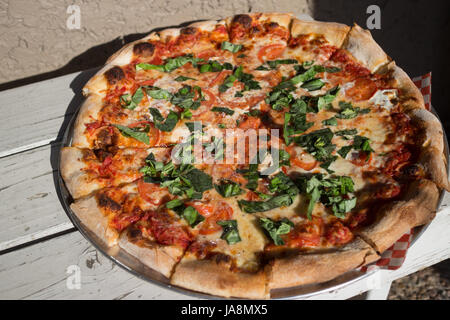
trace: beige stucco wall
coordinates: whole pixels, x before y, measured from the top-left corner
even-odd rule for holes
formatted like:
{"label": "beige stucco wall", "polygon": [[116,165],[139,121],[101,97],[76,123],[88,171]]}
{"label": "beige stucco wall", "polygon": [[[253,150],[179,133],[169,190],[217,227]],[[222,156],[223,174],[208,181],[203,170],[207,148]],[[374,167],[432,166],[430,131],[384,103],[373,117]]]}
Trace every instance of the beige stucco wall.
{"label": "beige stucco wall", "polygon": [[[109,48],[107,43],[115,39],[131,34],[147,32],[156,27],[172,26],[188,21],[211,18],[218,18],[244,12],[273,11],[300,13],[310,13],[307,0],[249,0],[245,1],[235,0],[131,0],[125,1],[109,0],[0,0],[0,84],[59,69],[66,65],[73,59],[95,46],[104,45],[106,50],[94,51],[93,59],[100,64],[104,58],[97,55],[109,54],[124,42],[123,39],[116,40]],[[77,30],[69,30],[65,24],[68,18],[67,7],[72,4],[79,5],[81,12],[81,28]],[[78,60],[75,64],[92,67],[88,61]],[[88,54],[83,56],[85,60],[90,58]],[[71,70],[76,68],[72,60]]]}

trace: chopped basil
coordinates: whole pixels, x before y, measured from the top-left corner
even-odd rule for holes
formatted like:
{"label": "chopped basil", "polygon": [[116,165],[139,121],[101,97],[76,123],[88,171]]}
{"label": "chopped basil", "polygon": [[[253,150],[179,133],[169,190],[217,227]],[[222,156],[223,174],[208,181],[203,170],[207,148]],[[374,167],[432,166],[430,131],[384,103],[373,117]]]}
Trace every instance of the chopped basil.
{"label": "chopped basil", "polygon": [[170,72],[178,68],[183,66],[188,63],[192,63],[195,68],[199,62],[203,62],[203,59],[195,58],[190,54],[178,57],[167,59],[163,65],[155,65],[146,63],[142,63],[136,64],[136,71],[143,70],[156,70],[164,72]]}
{"label": "chopped basil", "polygon": [[257,70],[265,70],[276,69],[279,65],[286,64],[298,64],[298,61],[294,59],[282,59],[278,60],[266,61],[265,64],[267,64],[268,67],[267,68],[264,64],[255,69]]}
{"label": "chopped basil", "polygon": [[172,98],[172,94],[168,91],[167,90],[154,87],[152,88],[154,89],[149,89],[147,90],[147,94],[154,99],[165,100],[169,100]]}
{"label": "chopped basil", "polygon": [[215,184],[215,188],[216,190],[222,197],[227,198],[239,195],[243,193],[243,191],[240,187],[240,185],[232,181],[228,180],[221,180],[219,184]]}
{"label": "chopped basil", "polygon": [[317,160],[322,162],[326,162],[332,157],[331,154],[334,150],[336,146],[331,142],[333,137],[333,132],[328,128],[323,129],[311,132],[311,133],[295,137],[294,138],[294,142],[298,145],[305,149],[309,153]]}
{"label": "chopped basil", "polygon": [[342,130],[335,132],[335,135],[340,136],[348,136],[346,135],[352,136],[357,134],[357,129],[345,129],[347,130]]}
{"label": "chopped basil", "polygon": [[173,80],[176,80],[174,81],[181,82],[189,80],[196,80],[196,79],[184,76],[179,76]]}
{"label": "chopped basil", "polygon": [[220,112],[228,115],[232,115],[236,112],[235,111],[228,108],[222,107],[214,107],[210,110],[214,112]]}
{"label": "chopped basil", "polygon": [[222,42],[221,47],[222,50],[226,50],[232,52],[232,53],[236,53],[241,50],[243,46],[240,44],[234,44],[227,41],[223,41],[225,42]]}
{"label": "chopped basil", "polygon": [[185,124],[188,128],[190,132],[198,131],[202,131],[204,126],[202,125],[201,121],[196,121],[192,122],[185,122]]}
{"label": "chopped basil", "polygon": [[213,185],[211,176],[210,176],[204,172],[196,168],[194,168],[188,172],[184,174],[184,176],[190,183],[194,190],[201,193],[208,190],[213,188]]}
{"label": "chopped basil", "polygon": [[219,220],[221,221],[217,221],[217,224],[221,226],[223,228],[223,232],[221,236],[221,239],[226,240],[228,244],[234,244],[240,242],[241,240],[238,229],[237,221],[235,220]]}
{"label": "chopped basil", "polygon": [[194,207],[188,206],[186,207],[185,207],[181,214],[181,215],[188,223],[190,227],[194,227],[201,222],[205,220],[205,218],[201,215],[199,213]]}
{"label": "chopped basil", "polygon": [[281,194],[283,195],[273,196],[269,200],[265,201],[255,201],[239,200],[238,202],[239,206],[244,212],[249,213],[255,213],[268,211],[277,208],[290,206],[293,202],[291,196],[287,194]]}
{"label": "chopped basil", "polygon": [[319,90],[326,84],[320,79],[312,79],[302,84],[301,87],[309,91],[314,91]]}
{"label": "chopped basil", "polygon": [[245,187],[248,189],[252,190],[256,190],[258,186],[258,181],[260,177],[258,170],[258,164],[250,164],[248,169],[242,170],[238,172],[243,173],[244,176],[247,180],[248,181]]}
{"label": "chopped basil", "polygon": [[370,108],[362,109],[358,107],[354,108],[352,104],[348,102],[340,101],[339,103],[340,111],[336,116],[337,118],[344,119],[351,119],[355,118],[360,114],[366,114],[370,112]]}
{"label": "chopped basil", "polygon": [[225,70],[232,70],[233,68],[233,66],[229,63],[227,62],[222,65],[218,61],[214,60],[209,60],[208,62],[199,66],[199,70],[201,73],[210,72],[219,72]]}
{"label": "chopped basil", "polygon": [[285,243],[280,236],[289,233],[294,226],[294,224],[286,218],[284,218],[279,221],[274,221],[268,218],[259,218],[259,222],[261,226],[267,233],[273,241],[275,245],[284,245]]}
{"label": "chopped basil", "polygon": [[180,199],[176,199],[172,200],[166,203],[165,206],[169,209],[174,209],[174,208],[182,206],[185,203]]}
{"label": "chopped basil", "polygon": [[[146,165],[139,171],[144,174],[144,182],[160,183],[161,187],[167,187],[170,193],[176,195],[181,196],[185,195],[189,198],[196,199],[200,199],[203,192],[213,188],[212,179],[209,175],[189,164],[183,164],[176,166],[170,161],[166,164],[156,161],[154,155],[150,154],[146,160]],[[176,203],[171,204],[175,205]]]}
{"label": "chopped basil", "polygon": [[347,155],[351,150],[354,147],[350,146],[345,146],[343,147],[339,150],[337,152],[341,157],[345,159]]}
{"label": "chopped basil", "polygon": [[150,113],[153,117],[155,125],[156,128],[162,131],[169,132],[173,130],[178,122],[179,118],[178,114],[172,111],[169,111],[169,113],[165,121],[159,110],[155,108],[149,108]]}
{"label": "chopped basil", "polygon": [[233,86],[236,80],[241,82],[244,84],[244,88],[241,92],[241,93],[245,91],[261,89],[260,85],[257,81],[253,80],[254,76],[250,74],[246,73],[243,72],[243,68],[244,67],[240,66],[234,70],[233,74],[229,75],[219,87],[219,91],[223,93]]}
{"label": "chopped basil", "polygon": [[124,126],[116,124],[114,126],[120,131],[122,135],[126,137],[130,137],[142,142],[148,145],[150,143],[148,133],[148,129],[146,128],[131,128]]}
{"label": "chopped basil", "polygon": [[320,174],[317,174],[310,177],[302,176],[297,182],[301,193],[306,194],[309,198],[309,203],[307,211],[307,216],[309,220],[310,218],[316,202],[320,201],[322,203],[327,207],[331,208],[335,216],[339,218],[345,218],[346,214],[352,210],[356,205],[356,198],[350,198],[349,193],[354,192],[354,184],[351,178],[346,176],[333,177],[326,179]]}
{"label": "chopped basil", "polygon": [[177,93],[174,94],[171,98],[170,102],[175,105],[184,109],[190,109],[194,110],[198,109],[200,105],[200,101],[194,101],[194,100],[196,93],[200,96],[201,100],[203,98],[203,94],[200,87],[196,86],[192,87],[187,85],[185,85],[180,89],[179,89]]}
{"label": "chopped basil", "polygon": [[294,184],[290,178],[282,172],[280,172],[274,176],[270,181],[268,188],[269,188],[270,192],[275,193],[284,194],[288,194],[292,199],[292,200],[298,195],[299,191],[298,187]]}
{"label": "chopped basil", "polygon": [[336,117],[334,117],[327,119],[322,121],[322,122],[324,125],[333,126],[337,126],[337,121]]}
{"label": "chopped basil", "polygon": [[139,87],[135,92],[131,98],[131,100],[129,94],[122,95],[120,98],[120,101],[123,107],[127,109],[133,110],[138,106],[142,99],[144,95],[144,93],[142,87]]}

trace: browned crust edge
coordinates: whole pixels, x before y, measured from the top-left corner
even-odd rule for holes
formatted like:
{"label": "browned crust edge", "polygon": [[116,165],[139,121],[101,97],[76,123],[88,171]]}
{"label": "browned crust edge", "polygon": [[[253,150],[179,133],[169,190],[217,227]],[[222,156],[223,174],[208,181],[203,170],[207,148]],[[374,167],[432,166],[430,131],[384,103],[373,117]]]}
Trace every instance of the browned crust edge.
{"label": "browned crust edge", "polygon": [[400,237],[413,228],[430,222],[435,217],[439,196],[439,191],[434,183],[425,179],[415,181],[410,185],[402,200],[387,204],[379,210],[379,215],[375,223],[358,232],[361,237],[373,246],[379,253],[383,252],[396,242]]}
{"label": "browned crust edge", "polygon": [[189,257],[186,255],[176,267],[170,281],[173,284],[188,289],[204,293],[226,297],[231,297],[257,299],[265,299],[269,298],[269,294],[266,289],[266,275],[264,271],[256,273],[232,272],[227,264],[212,260],[198,260],[194,257]]}
{"label": "browned crust edge", "polygon": [[348,34],[346,39],[343,44],[342,49],[347,51],[363,65],[367,68],[373,73],[377,72],[380,69],[391,61],[390,58],[376,42],[372,37],[370,31],[362,29],[361,27],[355,24],[352,28]]}
{"label": "browned crust edge", "polygon": [[295,18],[294,17],[292,21],[291,32],[291,37],[298,37],[299,35],[318,34],[324,36],[328,43],[336,47],[340,48],[347,36],[347,35],[351,28],[347,25],[338,23],[330,22],[310,21],[306,21]]}
{"label": "browned crust edge", "polygon": [[107,246],[110,247],[117,245],[118,241],[119,234],[114,230],[109,227],[109,221],[108,217],[103,214],[99,208],[95,197],[93,196],[88,198],[84,198],[76,201],[70,206],[72,210],[78,218],[83,225],[89,230],[94,233],[99,240]]}
{"label": "browned crust edge", "polygon": [[377,260],[379,257],[372,247],[357,237],[354,241],[340,248],[330,252],[322,252],[302,253],[290,256],[277,258],[272,261],[271,266],[271,271],[268,285],[270,289],[284,288],[309,284],[326,282],[354,269]]}
{"label": "browned crust edge", "polygon": [[130,241],[128,237],[128,232],[123,232],[118,243],[120,248],[121,248],[150,268],[159,272],[168,278],[169,278],[175,265],[176,265],[184,253],[184,249],[176,246],[166,246],[160,245],[154,242],[145,242],[141,246]]}

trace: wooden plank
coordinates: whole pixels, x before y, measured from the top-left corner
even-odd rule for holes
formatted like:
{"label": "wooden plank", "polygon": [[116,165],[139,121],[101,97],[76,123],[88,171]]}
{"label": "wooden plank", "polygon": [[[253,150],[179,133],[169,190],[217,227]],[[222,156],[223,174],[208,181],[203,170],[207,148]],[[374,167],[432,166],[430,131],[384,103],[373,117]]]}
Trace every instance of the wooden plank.
{"label": "wooden plank", "polygon": [[[138,278],[124,270],[95,250],[77,231],[69,234],[0,256],[0,282],[2,286],[0,293],[0,299],[135,299],[139,298],[152,299],[176,299],[191,298],[168,289],[161,288]],[[80,271],[80,286],[77,290],[71,278],[74,274],[73,270],[78,267]]]}
{"label": "wooden plank", "polygon": [[[167,299],[192,298],[146,282],[121,269],[93,248],[78,232],[74,232],[8,253],[0,256],[0,281],[2,288],[0,295],[0,299],[131,299],[135,298],[150,299]],[[381,286],[387,281],[391,281],[443,260],[450,256],[450,235],[447,231],[450,227],[450,209],[446,209],[438,215],[426,231],[410,249],[403,267],[396,271],[379,271],[371,275],[372,278],[345,285],[336,290],[310,296],[309,299],[347,299],[373,288],[378,281]],[[68,273],[66,274],[68,266],[79,266],[81,273],[81,288],[69,290],[67,286]],[[373,277],[380,277],[375,282]]]}
{"label": "wooden plank", "polygon": [[0,157],[2,157],[33,148],[45,145],[61,136],[71,116],[79,106],[83,100],[81,93],[81,89],[90,77],[94,74],[97,69],[75,73],[25,86],[0,92],[1,101],[0,110],[1,115],[0,120]]}
{"label": "wooden plank", "polygon": [[73,227],[58,199],[58,195],[55,185],[56,159],[60,146],[56,145],[49,145],[0,159],[0,201],[1,205],[0,216],[0,251],[67,230]]}

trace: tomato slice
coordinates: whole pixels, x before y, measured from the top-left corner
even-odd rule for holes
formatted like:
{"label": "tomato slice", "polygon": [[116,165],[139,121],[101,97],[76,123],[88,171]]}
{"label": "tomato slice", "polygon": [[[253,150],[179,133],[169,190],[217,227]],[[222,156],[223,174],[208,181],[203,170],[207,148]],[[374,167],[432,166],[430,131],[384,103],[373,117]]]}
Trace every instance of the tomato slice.
{"label": "tomato slice", "polygon": [[258,54],[258,58],[261,62],[265,62],[267,60],[272,60],[277,58],[282,55],[286,47],[284,44],[271,44],[273,45],[269,45],[265,46],[259,50]]}
{"label": "tomato slice", "polygon": [[205,221],[202,222],[201,227],[199,231],[200,234],[205,235],[214,233],[219,231],[223,228],[217,224],[217,221],[224,220],[229,220],[233,214],[233,210],[226,202],[218,201],[213,204],[211,203],[207,204],[199,202],[185,203],[195,208],[201,215],[205,217]]}
{"label": "tomato slice", "polygon": [[217,84],[221,84],[227,76],[231,74],[233,72],[230,70],[223,70],[210,82],[209,86],[210,88]]}
{"label": "tomato slice", "polygon": [[207,106],[205,107],[210,108],[216,103],[216,99],[214,94],[210,91],[206,89],[202,89],[202,93],[206,94],[208,97],[209,98],[201,102],[201,104]]}
{"label": "tomato slice", "polygon": [[336,222],[327,230],[326,235],[327,241],[333,245],[336,245],[348,243],[349,241],[353,239],[353,235],[351,231],[345,226],[341,223],[340,222]]}
{"label": "tomato slice", "polygon": [[212,57],[216,56],[218,54],[217,51],[213,50],[204,50],[197,54],[197,58],[198,58],[202,59],[207,60]]}
{"label": "tomato slice", "polygon": [[138,182],[138,191],[140,196],[146,201],[150,203],[155,205],[159,205],[166,202],[170,200],[170,197],[166,189],[167,188],[161,188],[159,184],[155,183],[147,183],[142,179],[141,178]]}
{"label": "tomato slice", "polygon": [[256,117],[248,117],[247,119],[239,124],[239,128],[242,129],[257,129],[260,127],[261,123],[261,119]]}
{"label": "tomato slice", "polygon": [[366,78],[359,78],[355,80],[355,82],[354,86],[348,89],[347,89],[345,93],[346,97],[353,99],[355,101],[361,101],[370,99],[377,90],[377,86],[375,82],[370,79]]}
{"label": "tomato slice", "polygon": [[308,162],[300,159],[295,151],[293,146],[289,146],[291,147],[287,147],[286,150],[290,155],[291,156],[290,160],[293,165],[301,168],[306,171],[310,171],[316,167],[318,163],[317,161]]}

